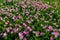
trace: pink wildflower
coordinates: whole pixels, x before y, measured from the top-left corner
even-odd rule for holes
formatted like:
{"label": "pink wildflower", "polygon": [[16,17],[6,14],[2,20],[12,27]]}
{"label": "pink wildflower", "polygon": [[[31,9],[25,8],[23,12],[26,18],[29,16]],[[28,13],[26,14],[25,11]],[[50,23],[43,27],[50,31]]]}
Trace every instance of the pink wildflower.
{"label": "pink wildflower", "polygon": [[51,30],[50,29],[46,29],[46,32],[50,32]]}
{"label": "pink wildflower", "polygon": [[46,33],[42,32],[40,34],[41,36],[45,34]]}
{"label": "pink wildflower", "polygon": [[25,30],[22,32],[27,36],[29,36],[29,32]]}
{"label": "pink wildflower", "polygon": [[23,40],[28,40],[25,38],[23,38]]}
{"label": "pink wildflower", "polygon": [[32,31],[32,28],[29,26],[27,26],[27,29],[30,31]]}
{"label": "pink wildflower", "polygon": [[23,33],[21,32],[18,33],[20,39],[22,40],[23,38]]}
{"label": "pink wildflower", "polygon": [[13,32],[17,32],[18,30],[18,28],[13,28]]}
{"label": "pink wildflower", "polygon": [[22,18],[20,14],[18,14],[17,18],[21,19]]}
{"label": "pink wildflower", "polygon": [[44,26],[43,29],[46,29],[47,27],[48,26]]}
{"label": "pink wildflower", "polygon": [[11,18],[15,21],[18,19],[16,18],[18,17],[14,16]]}
{"label": "pink wildflower", "polygon": [[16,12],[18,12],[18,8],[16,8]]}
{"label": "pink wildflower", "polygon": [[3,37],[6,37],[7,35],[6,31],[4,34],[3,32]]}
{"label": "pink wildflower", "polygon": [[2,17],[0,17],[0,20],[2,20]]}
{"label": "pink wildflower", "polygon": [[43,7],[47,9],[50,7],[48,4],[44,4],[44,6]]}
{"label": "pink wildflower", "polygon": [[39,36],[39,32],[35,31],[32,32],[37,36]]}
{"label": "pink wildflower", "polygon": [[31,23],[31,20],[27,20],[28,23]]}
{"label": "pink wildflower", "polygon": [[53,37],[50,37],[50,40],[54,40]]}
{"label": "pink wildflower", "polygon": [[26,23],[24,23],[22,24],[26,27],[27,26]]}
{"label": "pink wildflower", "polygon": [[9,32],[10,32],[10,28],[6,28],[6,31]]}
{"label": "pink wildflower", "polygon": [[52,26],[47,27],[51,30],[53,29]]}
{"label": "pink wildflower", "polygon": [[20,4],[22,5],[26,3],[22,2]]}
{"label": "pink wildflower", "polygon": [[52,34],[56,37],[58,37],[59,33],[56,31],[52,32]]}

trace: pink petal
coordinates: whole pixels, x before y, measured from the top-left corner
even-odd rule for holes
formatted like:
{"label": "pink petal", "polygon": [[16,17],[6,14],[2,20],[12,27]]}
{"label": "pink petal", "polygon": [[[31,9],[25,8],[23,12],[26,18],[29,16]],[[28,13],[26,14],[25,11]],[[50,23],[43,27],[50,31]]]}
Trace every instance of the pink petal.
{"label": "pink petal", "polygon": [[53,37],[50,37],[50,40],[54,40]]}
{"label": "pink petal", "polygon": [[23,33],[21,32],[18,33],[20,39],[22,40],[23,38]]}
{"label": "pink petal", "polygon": [[53,29],[52,26],[47,27],[51,30]]}
{"label": "pink petal", "polygon": [[30,31],[32,31],[31,27],[27,26],[27,29]]}
{"label": "pink petal", "polygon": [[22,24],[26,27],[27,26],[26,23],[24,23]]}
{"label": "pink petal", "polygon": [[10,32],[10,28],[7,28],[6,31],[9,32]]}
{"label": "pink petal", "polygon": [[52,32],[52,34],[56,37],[58,37],[59,33],[57,32]]}
{"label": "pink petal", "polygon": [[27,40],[27,38],[23,38],[23,40]]}

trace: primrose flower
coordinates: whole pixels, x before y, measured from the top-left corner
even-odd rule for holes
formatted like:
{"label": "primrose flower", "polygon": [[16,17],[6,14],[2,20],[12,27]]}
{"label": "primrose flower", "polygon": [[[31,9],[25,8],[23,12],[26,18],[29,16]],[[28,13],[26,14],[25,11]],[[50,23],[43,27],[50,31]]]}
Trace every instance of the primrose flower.
{"label": "primrose flower", "polygon": [[18,30],[18,28],[13,28],[13,32],[17,32]]}
{"label": "primrose flower", "polygon": [[29,32],[25,30],[22,32],[27,36],[29,36]]}
{"label": "primrose flower", "polygon": [[19,14],[18,14],[17,18],[21,19],[23,17]]}
{"label": "primrose flower", "polygon": [[32,32],[37,36],[39,36],[39,32],[35,31]]}
{"label": "primrose flower", "polygon": [[9,32],[10,32],[10,28],[6,28],[6,31]]}
{"label": "primrose flower", "polygon": [[23,38],[23,40],[27,40],[27,38]]}
{"label": "primrose flower", "polygon": [[7,14],[8,16],[9,12],[7,10],[5,14]]}
{"label": "primrose flower", "polygon": [[3,37],[6,37],[7,35],[6,31],[4,34],[3,32]]}
{"label": "primrose flower", "polygon": [[53,37],[50,37],[50,40],[54,40]]}
{"label": "primrose flower", "polygon": [[46,32],[50,32],[51,30],[50,29],[46,29]]}
{"label": "primrose flower", "polygon": [[52,26],[47,27],[51,30],[53,29]]}
{"label": "primrose flower", "polygon": [[20,4],[22,5],[26,3],[22,2]]}
{"label": "primrose flower", "polygon": [[27,20],[28,23],[31,23],[31,20]]}
{"label": "primrose flower", "polygon": [[18,33],[20,39],[22,40],[23,38],[23,33],[21,32]]}
{"label": "primrose flower", "polygon": [[27,26],[26,23],[24,23],[22,24],[26,27]]}
{"label": "primrose flower", "polygon": [[17,11],[15,12],[18,12],[18,8],[14,9]]}
{"label": "primrose flower", "polygon": [[44,4],[43,7],[47,9],[50,7],[48,4]]}
{"label": "primrose flower", "polygon": [[12,19],[16,19],[16,16],[13,16]]}
{"label": "primrose flower", "polygon": [[57,38],[59,34],[57,31],[53,31],[52,34]]}
{"label": "primrose flower", "polygon": [[40,34],[41,36],[45,34],[44,32],[40,32]]}
{"label": "primrose flower", "polygon": [[43,26],[43,29],[46,29],[47,27],[48,26]]}
{"label": "primrose flower", "polygon": [[32,31],[32,28],[29,26],[27,26],[27,29],[30,31]]}
{"label": "primrose flower", "polygon": [[11,18],[15,21],[18,19],[16,18],[18,17],[14,16]]}
{"label": "primrose flower", "polygon": [[0,20],[2,20],[2,17],[0,17]]}

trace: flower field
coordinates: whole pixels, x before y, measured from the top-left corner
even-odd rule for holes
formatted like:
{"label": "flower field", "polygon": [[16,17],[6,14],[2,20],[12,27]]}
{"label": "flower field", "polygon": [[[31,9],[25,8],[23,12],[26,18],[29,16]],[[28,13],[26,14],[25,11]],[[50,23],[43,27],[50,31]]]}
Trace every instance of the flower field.
{"label": "flower field", "polygon": [[0,40],[60,40],[60,0],[0,0]]}

